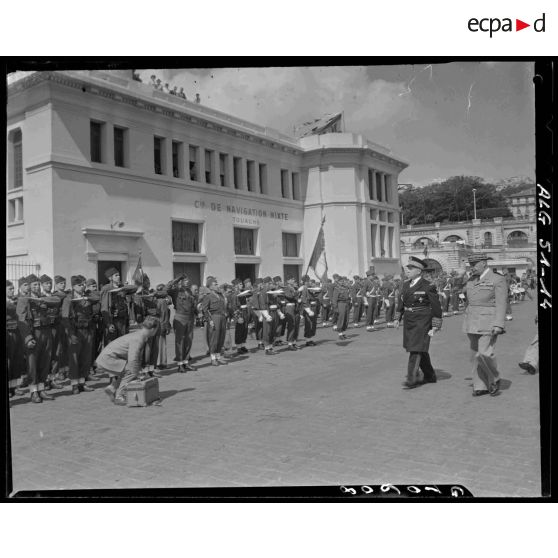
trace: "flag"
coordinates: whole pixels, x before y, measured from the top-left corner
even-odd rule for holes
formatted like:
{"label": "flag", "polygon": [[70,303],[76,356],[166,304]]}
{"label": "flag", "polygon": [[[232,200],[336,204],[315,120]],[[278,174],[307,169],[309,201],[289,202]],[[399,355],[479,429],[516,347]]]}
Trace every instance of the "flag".
{"label": "flag", "polygon": [[425,245],[423,253],[424,257],[427,257],[428,255],[428,247],[429,246]]}
{"label": "flag", "polygon": [[325,222],[325,216],[322,221],[316,242],[307,268],[312,270],[315,276],[322,282],[327,279],[327,263],[325,251],[325,238],[323,226]]}
{"label": "flag", "polygon": [[326,133],[337,132],[341,131],[341,126],[342,112],[339,113],[327,114],[315,120],[306,122],[295,128],[295,134],[298,137],[303,137],[313,135],[318,135]]}
{"label": "flag", "polygon": [[132,277],[133,284],[134,283],[138,285],[143,285],[144,274],[142,266],[141,253],[140,253],[136,269]]}

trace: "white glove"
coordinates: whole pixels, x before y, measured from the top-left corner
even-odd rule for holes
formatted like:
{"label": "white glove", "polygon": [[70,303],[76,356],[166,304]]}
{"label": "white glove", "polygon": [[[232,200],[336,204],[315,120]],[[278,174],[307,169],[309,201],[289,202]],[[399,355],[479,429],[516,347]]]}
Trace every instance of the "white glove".
{"label": "white glove", "polygon": [[278,315],[281,320],[283,320],[285,317],[285,315],[280,311],[278,311]]}

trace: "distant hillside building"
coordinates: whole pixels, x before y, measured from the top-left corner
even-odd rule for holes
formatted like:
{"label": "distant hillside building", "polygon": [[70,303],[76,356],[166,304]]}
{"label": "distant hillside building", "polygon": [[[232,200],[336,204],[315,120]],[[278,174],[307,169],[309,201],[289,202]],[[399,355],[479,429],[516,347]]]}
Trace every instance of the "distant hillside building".
{"label": "distant hillside building", "polygon": [[517,193],[505,196],[509,208],[515,219],[534,219],[536,215],[536,191],[535,186],[531,186]]}
{"label": "distant hillside building", "polygon": [[536,223],[534,213],[531,219],[506,219],[498,218],[483,220],[478,219],[466,222],[428,225],[409,225],[401,230],[401,256],[404,264],[411,255],[423,258],[428,258],[432,267],[448,272],[466,267],[468,255],[474,251],[483,251],[493,258],[488,264],[499,271],[509,270],[516,273],[532,268],[536,268]]}

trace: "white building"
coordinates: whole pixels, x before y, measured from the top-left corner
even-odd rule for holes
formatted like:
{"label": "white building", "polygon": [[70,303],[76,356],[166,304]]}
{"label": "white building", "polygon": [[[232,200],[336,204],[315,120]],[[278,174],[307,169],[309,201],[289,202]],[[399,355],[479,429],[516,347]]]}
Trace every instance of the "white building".
{"label": "white building", "polygon": [[188,272],[196,283],[213,274],[222,282],[235,277],[293,274],[299,276],[305,272],[323,217],[328,273],[363,274],[372,264],[379,273],[400,271],[398,175],[407,165],[386,149],[352,133],[329,133],[297,139],[152,88],[131,79],[131,72],[69,71],[31,72],[8,84],[7,258],[9,279],[23,274],[14,262],[36,264],[40,273],[69,275],[77,273],[101,279],[108,266],[115,266],[129,279],[141,255],[144,270],[154,283],[165,282],[180,272]]}

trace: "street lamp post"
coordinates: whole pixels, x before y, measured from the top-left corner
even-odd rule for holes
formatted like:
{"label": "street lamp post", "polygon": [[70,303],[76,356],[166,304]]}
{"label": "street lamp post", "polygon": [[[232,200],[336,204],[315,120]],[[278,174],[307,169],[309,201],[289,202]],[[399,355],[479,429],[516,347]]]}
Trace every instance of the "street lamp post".
{"label": "street lamp post", "polygon": [[474,218],[476,221],[477,216],[476,209],[476,190],[474,187],[472,191],[473,191],[474,205]]}

